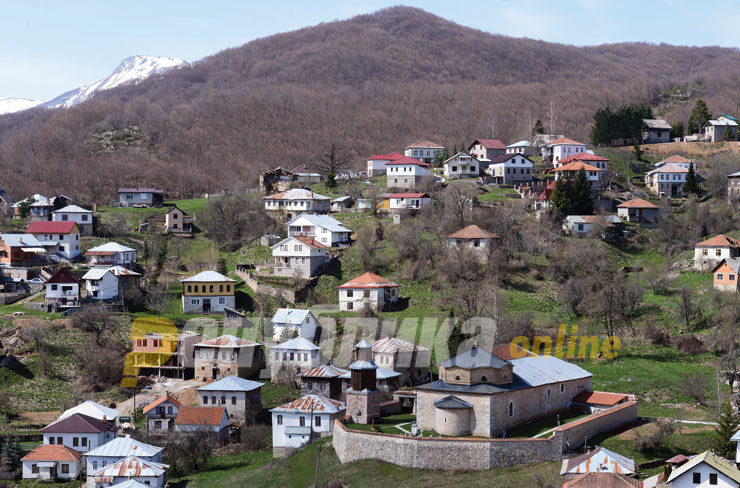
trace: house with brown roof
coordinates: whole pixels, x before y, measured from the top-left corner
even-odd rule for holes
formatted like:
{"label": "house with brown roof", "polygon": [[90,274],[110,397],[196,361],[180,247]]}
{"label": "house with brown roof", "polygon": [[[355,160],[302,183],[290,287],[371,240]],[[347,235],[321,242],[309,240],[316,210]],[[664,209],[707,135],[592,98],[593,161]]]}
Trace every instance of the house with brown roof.
{"label": "house with brown roof", "polygon": [[659,168],[668,164],[674,164],[687,169],[692,165],[695,171],[697,169],[695,160],[692,160],[679,155],[673,155],[661,161],[654,164],[654,168]]}
{"label": "house with brown roof", "polygon": [[47,248],[51,254],[56,254],[67,259],[72,259],[80,255],[80,230],[76,223],[72,221],[33,221],[25,232],[34,236],[37,240],[41,242],[43,247]]}
{"label": "house with brown roof", "polygon": [[180,407],[181,403],[167,392],[165,394],[157,398],[143,409],[143,413],[147,419],[147,433],[156,434],[164,434],[173,429],[175,420]]}
{"label": "house with brown roof", "polygon": [[600,179],[599,182],[601,188],[608,186],[609,181],[608,172],[610,159],[604,157],[598,156],[589,152],[582,152],[559,160],[558,162],[554,163],[554,167],[560,167],[573,162],[581,162],[602,170],[599,174]]}
{"label": "house with brown roof", "polygon": [[581,170],[585,171],[586,176],[591,188],[595,191],[602,186],[605,170],[596,167],[581,161],[574,161],[550,170],[549,171],[555,174],[555,180],[564,179],[571,181],[574,181],[577,175]]}
{"label": "house with brown roof", "polygon": [[740,259],[736,258],[730,258],[728,259],[724,259],[720,262],[712,269],[713,275],[713,288],[722,291],[728,291],[737,292],[739,287],[738,283],[740,283]]}
{"label": "house with brown roof", "polygon": [[380,311],[395,304],[399,298],[398,288],[401,286],[396,283],[381,277],[373,273],[367,272],[339,286],[339,311],[361,311],[367,308],[376,311]]}
{"label": "house with brown roof", "polygon": [[732,237],[722,234],[716,236],[700,242],[695,245],[694,268],[699,271],[702,271],[714,268],[721,260],[740,257],[740,241]]}
{"label": "house with brown roof", "polygon": [[212,380],[216,380],[233,375],[237,375],[243,378],[247,378],[251,376],[261,368],[263,357],[260,343],[230,335],[224,335],[193,345],[195,359],[194,372],[195,378],[203,382]]}
{"label": "house with brown roof", "polygon": [[402,374],[400,380],[402,384],[409,383],[414,384],[428,377],[431,357],[431,353],[430,349],[396,337],[386,337],[374,341],[372,346],[373,360],[379,366]]}
{"label": "house with brown roof", "polygon": [[485,230],[478,226],[473,224],[465,227],[447,236],[448,244],[450,248],[459,250],[466,249],[479,253],[486,254],[493,248],[494,244],[500,237]]}
{"label": "house with brown roof", "polygon": [[372,177],[385,175],[387,172],[387,164],[393,161],[403,158],[404,155],[394,152],[387,154],[379,154],[370,157],[367,162],[367,169],[368,177],[372,178]]}
{"label": "house with brown roof", "polygon": [[80,291],[82,283],[68,268],[62,267],[45,282],[45,301],[48,302],[58,309],[67,308],[75,308],[80,306]]}
{"label": "house with brown roof", "polygon": [[127,482],[135,481],[152,488],[164,488],[167,484],[167,472],[169,465],[164,464],[157,462],[143,459],[136,456],[128,456],[93,473],[93,485],[87,484],[95,488],[103,488],[114,487]]}
{"label": "house with brown roof", "polygon": [[417,159],[428,164],[432,164],[436,158],[441,157],[445,148],[440,144],[427,140],[421,140],[407,146],[404,151],[404,156]]}
{"label": "house with brown roof", "polygon": [[346,412],[346,407],[343,402],[329,398],[313,395],[308,395],[284,404],[272,409],[272,441],[274,458],[286,455],[293,449],[297,449],[319,438],[331,435],[335,419],[343,417]]}
{"label": "house with brown roof", "polygon": [[595,413],[605,409],[613,407],[631,400],[632,399],[629,394],[607,392],[591,391],[585,391],[573,398],[572,403],[576,406],[582,407],[589,413]]}
{"label": "house with brown roof", "polygon": [[482,167],[487,167],[489,162],[496,157],[505,153],[507,148],[503,142],[497,139],[475,139],[470,145],[467,150],[468,153],[482,163]]}
{"label": "house with brown roof", "polygon": [[642,488],[642,482],[637,479],[624,475],[609,473],[587,473],[582,475],[577,476],[563,484],[563,488]]}
{"label": "house with brown roof", "polygon": [[271,247],[274,263],[258,267],[258,273],[275,276],[283,276],[308,279],[319,274],[320,270],[328,264],[330,260],[328,253],[330,243],[325,244],[320,242],[314,237],[310,236],[294,235],[282,240]]}
{"label": "house with brown roof", "polygon": [[175,432],[189,433],[203,431],[211,433],[220,441],[224,441],[228,436],[228,428],[229,420],[225,406],[183,406],[179,409],[175,424]]}
{"label": "house with brown roof", "polygon": [[636,198],[617,205],[617,216],[625,221],[638,224],[642,227],[652,227],[657,226],[660,222],[660,208],[652,203],[640,198]]}
{"label": "house with brown roof", "polygon": [[647,187],[660,196],[675,198],[683,197],[683,188],[686,182],[686,177],[688,173],[688,168],[675,163],[669,163],[645,173],[645,183]]}
{"label": "house with brown roof", "polygon": [[116,434],[116,427],[114,422],[95,418],[84,414],[77,413],[56,421],[41,429],[43,436],[43,443],[49,445],[63,445],[84,453],[106,443],[114,438]]}
{"label": "house with brown roof", "polygon": [[82,457],[82,453],[67,446],[53,444],[55,445],[43,445],[39,446],[26,455],[21,459],[22,465],[22,475],[23,479],[49,480],[63,480],[67,481],[76,479],[81,473]]}

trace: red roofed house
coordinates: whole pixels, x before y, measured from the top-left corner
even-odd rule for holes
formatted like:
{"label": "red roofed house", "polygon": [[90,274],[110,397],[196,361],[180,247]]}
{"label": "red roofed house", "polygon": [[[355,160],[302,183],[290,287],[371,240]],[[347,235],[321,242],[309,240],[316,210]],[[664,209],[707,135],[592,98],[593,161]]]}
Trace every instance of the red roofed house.
{"label": "red roofed house", "polygon": [[425,193],[393,193],[388,196],[388,209],[393,213],[402,212],[408,210],[418,210],[426,206],[431,204],[431,199],[429,195]]}
{"label": "red roofed house", "polygon": [[645,183],[647,187],[660,196],[665,196],[674,198],[682,196],[683,188],[686,182],[686,177],[688,173],[688,168],[676,163],[669,163],[645,173]]}
{"label": "red roofed house", "polygon": [[715,290],[737,292],[740,281],[740,259],[736,258],[729,258],[721,261],[712,269],[713,275],[713,285]]}
{"label": "red roofed house", "polygon": [[625,475],[606,472],[595,473],[591,472],[579,475],[563,484],[563,488],[640,488],[643,486],[640,480]]}
{"label": "red roofed house", "polygon": [[339,286],[339,311],[361,311],[365,308],[377,311],[383,310],[387,305],[396,303],[399,297],[398,292],[399,285],[391,281],[381,277],[373,273],[367,272]]}
{"label": "red roofed house", "polygon": [[469,225],[447,236],[449,246],[454,249],[469,249],[475,252],[483,254],[487,254],[492,247],[495,240],[500,237],[483,229],[476,225]]}
{"label": "red roofed house", "polygon": [[655,168],[659,168],[667,164],[674,164],[683,167],[688,170],[690,165],[693,165],[694,170],[697,169],[695,161],[686,158],[679,155],[674,155],[654,164]]}
{"label": "red roofed house", "polygon": [[573,162],[581,162],[603,170],[603,172],[599,173],[600,179],[600,186],[604,187],[608,185],[608,171],[609,159],[586,152],[582,152],[559,160],[557,163],[554,163],[554,167],[560,167]]}
{"label": "red roofed house", "polygon": [[307,279],[317,275],[322,267],[329,263],[328,246],[319,242],[315,238],[308,236],[289,236],[271,247],[274,264],[258,267],[258,273],[276,276],[286,276]]}
{"label": "red roofed house", "polygon": [[435,160],[443,155],[445,149],[443,146],[431,141],[425,140],[421,140],[410,145],[405,148],[404,155],[408,157],[416,158],[428,164],[432,164]]}
{"label": "red roofed house", "polygon": [[395,188],[414,189],[425,178],[431,178],[431,168],[429,163],[410,157],[404,157],[387,163],[387,188]]}
{"label": "red roofed house", "polygon": [[226,408],[222,406],[213,406],[209,407],[199,406],[182,406],[179,410],[175,423],[175,431],[182,432],[191,432],[204,431],[214,433],[220,441],[224,441],[228,435],[228,427],[229,421]]}
{"label": "red roofed house", "polygon": [[307,395],[272,409],[273,456],[278,457],[287,455],[291,449],[297,449],[315,439],[331,435],[335,419],[343,417],[347,411],[344,402],[314,395]]}
{"label": "red roofed house", "polygon": [[68,268],[62,267],[44,283],[46,290],[45,297],[45,301],[54,303],[57,308],[64,308],[79,307],[80,303],[80,293],[81,281],[76,277],[72,273]]}
{"label": "red roofed house", "polygon": [[81,462],[82,454],[76,450],[63,445],[40,445],[21,459],[22,465],[22,479],[54,480],[74,480],[81,474]]}
{"label": "red roofed house", "polygon": [[588,180],[593,190],[597,190],[604,178],[602,175],[605,171],[589,164],[579,161],[574,161],[549,171],[555,172],[555,180],[563,178],[574,181],[579,171],[584,169]]}
{"label": "red roofed house", "polygon": [[557,164],[560,160],[576,154],[583,153],[586,151],[586,144],[566,138],[562,138],[553,141],[546,145],[548,149],[547,155],[543,152],[543,156],[550,156],[548,155],[551,150],[551,160],[553,164]]}
{"label": "red roofed house", "polygon": [[628,222],[637,223],[642,227],[649,227],[658,225],[660,221],[660,208],[644,199],[636,198],[617,205],[617,216]]}
{"label": "red roofed house", "polygon": [[403,158],[404,156],[398,153],[394,152],[389,154],[381,154],[370,157],[367,162],[367,167],[368,177],[372,177],[384,175],[387,173],[387,164],[393,161]]}
{"label": "red roofed house", "polygon": [[476,139],[468,148],[468,153],[483,163],[487,167],[486,163],[498,156],[504,154],[507,146],[497,139]]}
{"label": "red roofed house", "polygon": [[33,221],[26,230],[26,234],[31,234],[48,249],[53,249],[56,254],[68,259],[72,259],[80,255],[80,230],[76,223],[72,221]]}
{"label": "red roofed house", "polygon": [[158,434],[164,434],[173,429],[181,403],[178,401],[167,392],[148,405],[143,409],[143,413],[147,418],[147,433]]}
{"label": "red roofed house", "polygon": [[696,244],[695,248],[694,265],[695,269],[701,271],[707,270],[713,268],[720,262],[725,259],[740,257],[740,241],[724,234],[721,234],[705,240]]}

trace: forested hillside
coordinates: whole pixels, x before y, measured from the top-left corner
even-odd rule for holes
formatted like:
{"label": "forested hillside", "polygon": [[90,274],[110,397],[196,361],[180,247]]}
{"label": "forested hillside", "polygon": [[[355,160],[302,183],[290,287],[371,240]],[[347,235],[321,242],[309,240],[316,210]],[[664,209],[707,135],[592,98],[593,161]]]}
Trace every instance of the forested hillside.
{"label": "forested hillside", "polygon": [[[713,113],[738,113],[740,106],[740,52],[734,49],[621,44],[584,48],[495,35],[464,27],[417,9],[397,7],[371,14],[268,37],[216,54],[194,65],[154,77],[135,85],[116,88],[70,110],[35,110],[0,118],[0,164],[5,170],[1,186],[17,198],[36,192],[47,193],[63,192],[81,202],[107,200],[118,185],[164,186],[172,197],[187,197],[208,191],[254,185],[258,172],[266,167],[310,164],[335,141],[358,163],[372,153],[395,151],[418,138],[431,139],[453,147],[491,133],[509,143],[524,137],[535,119],[542,119],[545,130],[587,140],[593,114],[601,106],[649,102],[657,115],[667,116],[668,121],[687,121],[694,98],[704,97]],[[573,26],[573,43],[580,43],[577,26]],[[495,31],[496,19],[491,19],[491,31]]]}

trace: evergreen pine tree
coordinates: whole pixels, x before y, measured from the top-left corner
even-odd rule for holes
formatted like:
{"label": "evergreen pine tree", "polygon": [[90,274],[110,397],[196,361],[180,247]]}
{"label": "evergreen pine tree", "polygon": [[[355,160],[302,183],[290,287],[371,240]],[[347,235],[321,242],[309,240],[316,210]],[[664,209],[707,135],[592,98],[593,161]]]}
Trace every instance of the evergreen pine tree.
{"label": "evergreen pine tree", "polygon": [[550,201],[554,210],[561,215],[569,215],[571,208],[571,200],[569,188],[564,178],[561,178],[556,181]]}
{"label": "evergreen pine tree", "polygon": [[538,134],[544,134],[544,128],[543,124],[541,120],[537,119],[532,130],[532,137],[533,137]]}
{"label": "evergreen pine tree", "polygon": [[168,242],[164,241],[158,251],[156,262],[156,266],[158,271],[162,270],[166,261],[167,253],[167,243]]}
{"label": "evergreen pine tree", "polygon": [[727,459],[734,459],[736,448],[735,442],[729,440],[737,432],[740,425],[740,419],[734,410],[730,402],[726,402],[723,406],[721,413],[718,420],[718,425],[715,429],[714,436],[712,440],[712,446],[715,453]]}
{"label": "evergreen pine tree", "polygon": [[585,170],[581,169],[577,174],[573,186],[572,209],[575,215],[592,215],[594,212],[594,204],[591,186],[587,178]]}
{"label": "evergreen pine tree", "polygon": [[693,109],[688,122],[687,130],[689,134],[699,133],[708,120],[711,118],[706,102],[700,99],[696,103]]}
{"label": "evergreen pine tree", "polygon": [[641,148],[638,142],[636,141],[633,147],[633,155],[634,159],[638,161],[642,161],[642,159],[644,152]]}
{"label": "evergreen pine tree", "polygon": [[327,173],[326,178],[326,187],[329,188],[334,188],[337,186],[336,179],[336,175],[335,173],[331,171]]}
{"label": "evergreen pine tree", "polygon": [[686,176],[686,181],[684,187],[684,192],[691,194],[696,194],[698,191],[698,184],[696,175],[693,163],[689,165],[688,172]]}
{"label": "evergreen pine tree", "polygon": [[227,266],[226,260],[222,257],[218,259],[217,269],[218,273],[223,274],[221,275],[226,275],[228,271]]}

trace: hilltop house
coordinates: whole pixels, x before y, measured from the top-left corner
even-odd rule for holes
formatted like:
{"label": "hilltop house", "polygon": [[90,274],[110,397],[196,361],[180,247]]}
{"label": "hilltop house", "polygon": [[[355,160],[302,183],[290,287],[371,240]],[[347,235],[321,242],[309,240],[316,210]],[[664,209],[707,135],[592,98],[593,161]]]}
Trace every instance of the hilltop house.
{"label": "hilltop house", "polygon": [[226,408],[222,406],[211,406],[207,407],[199,406],[182,406],[179,411],[175,423],[175,431],[184,433],[199,432],[204,432],[212,434],[218,441],[223,442],[228,438],[228,431],[229,419]]}
{"label": "hilltop house", "polygon": [[182,307],[184,313],[193,314],[223,313],[225,308],[235,309],[235,291],[234,286],[235,280],[225,276],[215,271],[204,271],[193,276],[179,280],[182,285]]}
{"label": "hilltop house", "polygon": [[45,282],[45,301],[53,304],[56,309],[67,308],[75,308],[80,306],[80,289],[81,283],[79,279],[73,275],[71,271],[66,267],[62,267]]}
{"label": "hilltop house", "polygon": [[418,210],[429,205],[431,205],[432,201],[429,195],[425,193],[394,193],[380,196],[379,197],[378,212],[384,212],[399,213],[401,212]]}
{"label": "hilltop house", "polygon": [[196,388],[199,406],[225,406],[229,418],[241,423],[252,424],[262,407],[261,393],[262,383],[245,379],[235,375],[231,375],[200,387]]}
{"label": "hilltop house", "polygon": [[642,138],[642,142],[645,144],[664,143],[671,142],[670,134],[671,127],[664,119],[643,119]]}
{"label": "hilltop house", "polygon": [[736,141],[738,134],[738,122],[736,118],[726,115],[721,115],[714,119],[710,119],[704,126],[704,140],[708,142],[717,142],[725,140]]}
{"label": "hilltop house", "polygon": [[740,286],[740,258],[726,258],[721,261],[712,269],[713,277],[713,286],[715,290],[737,292]]}
{"label": "hilltop house", "polygon": [[243,378],[250,377],[260,369],[262,364],[262,350],[259,343],[236,337],[232,335],[224,335],[194,345],[195,370],[194,377],[201,381],[217,380],[235,374]]}
{"label": "hilltop house", "polygon": [[404,152],[404,156],[417,159],[429,165],[442,156],[445,148],[439,144],[426,140],[420,140],[406,147]]}
{"label": "hilltop house", "polygon": [[114,266],[121,266],[129,269],[136,265],[137,257],[137,250],[114,242],[109,242],[89,249],[85,253],[86,262],[90,266],[103,266],[107,267]]}
{"label": "hilltop house", "polygon": [[192,235],[192,217],[180,209],[175,204],[169,208],[165,214],[165,233],[181,235]]}
{"label": "hilltop house", "polygon": [[645,176],[645,183],[647,187],[660,196],[665,196],[673,198],[681,197],[684,185],[685,185],[688,172],[687,168],[674,163],[669,163],[647,172]]}
{"label": "hilltop house", "polygon": [[372,178],[373,177],[385,175],[387,172],[387,164],[396,160],[401,159],[405,156],[394,152],[389,154],[385,154],[375,155],[369,158],[367,162],[367,169],[368,177]]}
{"label": "hilltop house", "polygon": [[671,163],[684,168],[688,170],[690,165],[693,166],[694,171],[697,169],[696,162],[693,160],[688,159],[679,155],[673,155],[661,161],[654,164],[654,168],[659,168],[667,164],[671,164]]}
{"label": "hilltop house", "polygon": [[560,474],[566,480],[572,479],[586,473],[610,473],[622,475],[631,475],[635,474],[637,468],[634,460],[618,454],[597,445],[596,448],[569,459],[563,459]]}
{"label": "hilltop house", "polygon": [[300,236],[291,236],[279,242],[271,247],[275,264],[259,267],[258,272],[266,272],[271,275],[278,276],[285,276],[306,279],[316,276],[321,269],[329,263],[328,246],[319,242],[314,237]]}
{"label": "hilltop house", "polygon": [[388,188],[397,188],[412,189],[419,185],[424,178],[431,177],[431,168],[429,163],[410,157],[405,157],[387,163],[387,170],[386,179]]}
{"label": "hilltop house", "polygon": [[[554,164],[558,163],[560,160],[577,154],[586,152],[586,144],[566,138],[560,138],[562,139],[557,139],[547,144],[548,149],[547,154],[551,154],[551,162]],[[545,161],[546,157],[543,157],[543,161]],[[546,154],[543,151],[543,156]]]}
{"label": "hilltop house", "polygon": [[272,216],[276,218],[284,218],[289,220],[298,215],[304,213],[327,214],[330,210],[330,198],[305,189],[295,188],[286,191],[263,197],[265,205],[265,210]]}
{"label": "hilltop house", "polygon": [[401,374],[400,382],[404,384],[408,382],[415,384],[422,379],[429,376],[430,356],[431,352],[428,348],[394,337],[386,337],[381,339],[374,341],[372,347],[373,357],[373,361],[381,367]]}
{"label": "hilltop house", "polygon": [[77,479],[81,473],[82,455],[79,451],[63,445],[42,445],[37,447],[27,454],[21,459],[22,467],[22,478],[27,479],[46,480],[51,481],[60,480],[71,481]]}
{"label": "hilltop house", "polygon": [[301,395],[305,395],[312,394],[338,400],[343,399],[343,377],[349,375],[349,370],[337,367],[330,363],[322,365],[300,374]]}
{"label": "hilltop house", "polygon": [[271,374],[271,381],[278,383],[288,383],[295,380],[298,375],[305,371],[313,369],[322,364],[323,360],[320,348],[304,337],[298,337],[274,346],[270,348],[269,359]]}
{"label": "hilltop house", "polygon": [[468,148],[467,151],[471,156],[477,159],[480,163],[481,171],[488,167],[489,162],[496,157],[505,153],[506,147],[499,139],[475,139]]}
{"label": "hilltop house", "polygon": [[286,223],[287,231],[289,236],[298,236],[311,237],[325,246],[330,247],[335,247],[348,246],[350,243],[351,230],[343,226],[341,222],[328,215],[305,214],[301,214]]}
{"label": "hilltop house", "polygon": [[28,217],[33,221],[41,220],[42,221],[51,221],[52,211],[63,208],[68,205],[71,199],[63,195],[59,195],[54,197],[48,198],[39,194],[35,194],[17,202],[12,205],[14,212],[14,218],[22,218],[21,212],[23,207],[27,207],[28,213]]}
{"label": "hilltop house", "polygon": [[519,154],[528,157],[534,155],[536,148],[534,144],[528,140],[521,140],[517,142],[506,147],[506,154]]}
{"label": "hilltop house", "polygon": [[599,186],[603,188],[607,186],[609,181],[608,175],[609,159],[587,152],[583,152],[562,159],[555,163],[553,167],[558,168],[573,162],[579,162],[584,163],[602,170],[599,174]]}
{"label": "hilltop house", "polygon": [[736,258],[740,257],[740,241],[724,234],[721,234],[697,243],[695,247],[694,262],[694,269],[701,271],[713,268],[722,260],[730,258]]}
{"label": "hilltop house", "polygon": [[162,459],[162,452],[164,448],[147,444],[130,437],[130,434],[123,437],[117,437],[110,441],[96,448],[89,451],[85,454],[87,480],[90,484],[94,478],[94,473],[104,468],[130,456],[135,456],[143,460],[161,463]]}
{"label": "hilltop house", "polygon": [[534,162],[524,155],[513,153],[507,153],[492,158],[485,172],[493,177],[493,182],[497,184],[506,184],[506,185],[527,183],[532,181]]}
{"label": "hilltop house", "polygon": [[42,246],[51,250],[58,255],[67,259],[73,259],[80,255],[80,231],[76,223],[71,221],[63,222],[41,221],[33,221],[27,229],[26,233],[34,236],[37,240],[41,242]]}
{"label": "hilltop house", "polygon": [[32,235],[24,234],[0,234],[0,263],[8,265],[12,267],[21,266],[28,266],[36,264],[42,261],[47,252],[42,243]]}
{"label": "hilltop house", "polygon": [[103,488],[119,486],[118,484],[133,480],[137,481],[151,488],[164,488],[167,483],[167,473],[168,465],[142,459],[136,456],[129,456],[101,469],[93,473],[93,485],[87,484],[95,488]]}
{"label": "hilltop house", "polygon": [[731,462],[710,451],[706,451],[691,458],[686,462],[680,466],[672,470],[666,481],[668,486],[673,488],[694,487],[701,487],[716,486],[722,488],[736,488],[740,486],[740,470]]}
{"label": "hilltop house", "polygon": [[57,420],[41,429],[43,436],[43,444],[48,445],[62,445],[73,448],[83,454],[104,444],[115,438],[116,434],[115,422],[95,418],[79,413],[75,413],[69,416]]}
{"label": "hilltop house", "polygon": [[167,392],[159,397],[151,403],[144,407],[143,412],[147,419],[147,433],[156,434],[164,434],[173,430],[178,411],[182,404]]}
{"label": "hilltop house", "polygon": [[82,236],[92,235],[94,230],[93,212],[76,205],[69,205],[61,209],[52,211],[52,221],[61,222],[76,222]]}
{"label": "hilltop house", "polygon": [[602,174],[604,170],[580,161],[575,161],[553,169],[550,171],[555,173],[555,179],[556,181],[562,178],[573,181],[581,170],[585,171],[587,179],[593,191],[598,190],[604,178]]}
{"label": "hilltop house", "polygon": [[119,207],[154,207],[158,208],[162,206],[164,202],[164,190],[153,188],[118,188],[118,194],[119,198],[118,203]]}
{"label": "hilltop house", "polygon": [[346,411],[345,404],[340,401],[314,395],[307,395],[272,409],[272,433],[273,455],[277,457],[287,455],[290,449],[296,449],[310,442],[315,438],[331,435],[335,419],[343,417]]}
{"label": "hilltop house", "polygon": [[272,317],[271,322],[273,333],[273,340],[279,341],[285,337],[303,337],[312,340],[315,338],[319,324],[318,320],[310,310],[286,308],[279,308]]}
{"label": "hilltop house", "polygon": [[660,211],[659,207],[643,199],[636,198],[617,205],[617,216],[622,219],[632,223],[637,223],[642,227],[651,227],[659,225],[660,220]]}
{"label": "hilltop house", "polygon": [[465,152],[459,152],[443,162],[444,176],[449,179],[465,178],[470,177],[475,178],[479,177],[480,169],[478,160],[473,157],[469,154]]}
{"label": "hilltop house", "polygon": [[398,301],[398,289],[400,285],[379,276],[373,273],[367,272],[339,286],[339,311],[361,311],[366,308],[377,311],[385,310],[385,308],[394,304]]}
{"label": "hilltop house", "polygon": [[492,249],[494,242],[500,237],[483,229],[476,225],[469,225],[447,236],[448,245],[453,249],[468,249],[478,253],[487,254]]}

